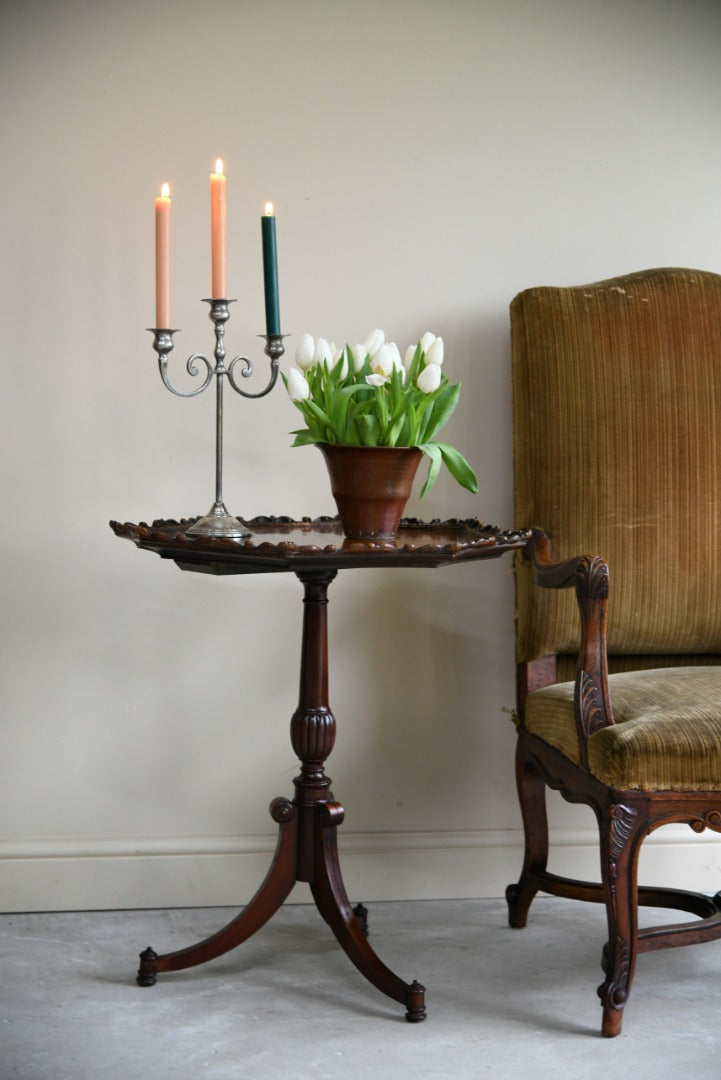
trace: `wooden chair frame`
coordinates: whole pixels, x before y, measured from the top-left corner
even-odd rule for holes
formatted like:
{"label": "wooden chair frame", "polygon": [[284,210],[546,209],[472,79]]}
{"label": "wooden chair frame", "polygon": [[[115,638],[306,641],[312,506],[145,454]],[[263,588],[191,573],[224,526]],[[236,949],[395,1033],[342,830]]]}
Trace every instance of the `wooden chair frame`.
{"label": "wooden chair frame", "polygon": [[[518,665],[517,689],[518,731],[516,774],[525,835],[525,856],[520,880],[506,889],[510,926],[524,928],[530,906],[538,890],[557,896],[606,904],[609,936],[602,953],[603,983],[597,988],[603,1009],[602,1033],[610,1037],[620,1033],[624,1009],[631,987],[638,953],[703,942],[721,937],[721,891],[714,897],[684,890],[644,887],[637,885],[638,859],[643,839],[658,828],[669,823],[685,823],[698,833],[708,828],[721,832],[721,792],[616,790],[603,785],[586,769],[588,738],[601,728],[614,724],[608,681],[606,626],[610,570],[603,559],[586,555],[555,562],[551,541],[545,533],[535,529],[524,553],[533,565],[535,585],[551,589],[575,587],[581,622],[581,640],[575,684],[574,709],[580,748],[580,765],[524,729],[525,698],[532,691],[556,682],[556,658],[551,656]],[[557,876],[547,870],[549,842],[545,795],[546,786],[556,789],[570,802],[588,804],[596,814],[600,836],[601,883],[593,883]],[[694,920],[638,929],[638,904],[682,910],[695,916]]]}

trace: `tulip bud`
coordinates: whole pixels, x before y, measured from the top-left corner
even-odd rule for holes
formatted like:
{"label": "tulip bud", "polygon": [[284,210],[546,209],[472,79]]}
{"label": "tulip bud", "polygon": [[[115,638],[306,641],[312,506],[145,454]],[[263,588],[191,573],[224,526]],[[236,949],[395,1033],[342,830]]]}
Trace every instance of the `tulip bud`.
{"label": "tulip bud", "polygon": [[388,343],[388,347],[391,357],[394,370],[395,369],[399,372],[402,382],[405,382],[406,371],[402,361],[398,345],[394,342]]}
{"label": "tulip bud", "polygon": [[416,383],[418,389],[425,393],[430,393],[436,390],[439,386],[441,382],[441,370],[439,364],[427,364],[418,376]]}
{"label": "tulip bud", "polygon": [[291,367],[288,374],[287,388],[289,396],[292,401],[296,402],[304,400],[308,398],[310,394],[310,388],[304,373],[297,368]]}
{"label": "tulip bud", "polygon": [[405,370],[408,371],[412,363],[415,353],[416,349],[416,345],[409,345],[406,351],[403,363]]}
{"label": "tulip bud", "polygon": [[380,373],[376,373],[365,376],[366,383],[371,386],[378,387],[385,384],[390,380],[386,376]]}
{"label": "tulip bud", "polygon": [[436,337],[426,352],[426,364],[436,365],[438,366],[442,365],[444,357],[444,345],[442,337]]}
{"label": "tulip bud", "polygon": [[385,343],[380,345],[378,349],[371,359],[371,368],[374,373],[389,377],[395,365],[394,361],[395,357],[392,345],[391,343]]}
{"label": "tulip bud", "polygon": [[383,331],[379,329],[375,329],[370,333],[366,339],[365,344],[366,351],[369,356],[374,357],[376,353],[385,341],[385,335]]}
{"label": "tulip bud", "polygon": [[308,333],[304,333],[301,337],[296,351],[295,360],[297,367],[303,371],[307,370],[314,365],[314,359],[315,343],[313,337]]}
{"label": "tulip bud", "polygon": [[359,372],[368,354],[365,344],[356,344],[351,347],[351,351],[354,363],[354,371]]}
{"label": "tulip bud", "polygon": [[332,364],[333,358],[331,348],[327,340],[323,338],[318,338],[315,344],[315,347],[313,360],[315,364],[320,364],[327,363],[328,365]]}
{"label": "tulip bud", "polygon": [[429,331],[426,331],[420,340],[419,344],[425,354],[435,340],[435,335]]}
{"label": "tulip bud", "polygon": [[403,367],[398,345],[394,342],[389,342],[388,345],[392,358],[393,366],[400,369]]}
{"label": "tulip bud", "polygon": [[347,350],[339,350],[334,350],[333,363],[333,367],[335,370],[340,364],[340,378],[345,379],[348,373],[349,368]]}

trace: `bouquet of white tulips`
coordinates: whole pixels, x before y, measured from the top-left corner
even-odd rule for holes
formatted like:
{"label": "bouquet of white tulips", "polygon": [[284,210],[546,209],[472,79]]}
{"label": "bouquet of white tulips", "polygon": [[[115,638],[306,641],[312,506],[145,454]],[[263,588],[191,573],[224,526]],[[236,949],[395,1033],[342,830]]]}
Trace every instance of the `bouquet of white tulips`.
{"label": "bouquet of white tulips", "polygon": [[303,334],[296,352],[295,364],[283,378],[291,399],[303,415],[307,427],[294,431],[294,447],[313,443],[381,447],[416,447],[431,459],[428,476],[421,492],[421,498],[433,486],[443,463],[459,484],[476,494],[478,489],[476,476],[466,459],[452,446],[433,438],[452,414],[459,400],[461,384],[451,384],[442,368],[444,353],[443,339],[427,332],[416,345],[409,346],[402,360],[397,344],[385,341],[384,331],[374,330],[364,343],[338,349],[324,339]]}

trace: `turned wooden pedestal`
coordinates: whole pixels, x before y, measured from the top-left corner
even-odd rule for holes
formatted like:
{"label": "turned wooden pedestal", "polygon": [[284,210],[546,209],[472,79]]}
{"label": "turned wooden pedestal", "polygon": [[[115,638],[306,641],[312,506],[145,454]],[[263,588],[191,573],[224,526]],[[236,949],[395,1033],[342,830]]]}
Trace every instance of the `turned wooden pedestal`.
{"label": "turned wooden pedestal", "polygon": [[152,526],[110,523],[115,533],[176,562],[181,569],[217,574],[238,574],[292,570],[302,583],[304,603],[299,701],[290,724],[291,745],[301,764],[293,798],[276,798],[269,809],[279,828],[277,849],[268,874],[255,895],[235,919],[208,939],[166,955],[148,947],[142,954],[137,980],[143,986],[153,985],[159,973],[176,971],[207,962],[238,946],[262,927],[284,902],[297,880],[309,883],[316,906],[353,964],[382,993],[405,1006],[407,1020],[414,1023],[425,1019],[424,988],[418,981],[405,982],[381,961],[367,940],[364,908],[352,908],[342,878],[335,834],[345,815],[342,805],[334,799],[324,767],[336,740],[336,721],[328,701],[328,588],[340,568],[382,566],[437,566],[472,559],[495,557],[526,544],[527,533],[506,532],[471,521],[435,523],[406,522],[394,542],[344,541],[337,519],[302,520],[262,518],[248,522],[253,534],[249,540],[195,538],[186,534],[191,522],[156,521]]}

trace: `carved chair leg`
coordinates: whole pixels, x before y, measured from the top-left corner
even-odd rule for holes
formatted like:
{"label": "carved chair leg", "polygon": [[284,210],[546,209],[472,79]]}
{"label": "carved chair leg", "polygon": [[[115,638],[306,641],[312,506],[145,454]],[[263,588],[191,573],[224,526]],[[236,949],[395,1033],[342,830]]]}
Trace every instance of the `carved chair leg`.
{"label": "carved chair leg", "polygon": [[524,828],[525,846],[524,862],[518,883],[509,885],[506,891],[510,926],[514,928],[525,928],[529,908],[539,888],[546,870],[549,844],[546,805],[546,782],[524,747],[524,741],[521,733],[518,740],[516,759],[516,780]]}
{"label": "carved chair leg", "polygon": [[601,869],[606,902],[609,937],[602,954],[602,966],[606,976],[598,991],[603,1009],[602,1034],[612,1038],[621,1032],[624,1007],[629,995],[634,973],[638,942],[637,868],[640,845],[647,832],[647,815],[640,815],[637,807],[617,802],[611,804],[600,820],[601,846]]}

